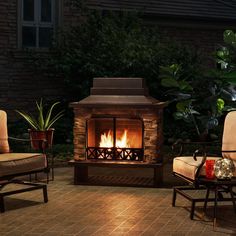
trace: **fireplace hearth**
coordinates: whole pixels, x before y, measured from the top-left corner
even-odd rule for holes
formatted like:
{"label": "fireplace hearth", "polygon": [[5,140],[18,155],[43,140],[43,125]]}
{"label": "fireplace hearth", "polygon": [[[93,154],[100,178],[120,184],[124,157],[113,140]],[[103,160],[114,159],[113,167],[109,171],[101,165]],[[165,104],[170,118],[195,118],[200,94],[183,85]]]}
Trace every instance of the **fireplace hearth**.
{"label": "fireplace hearth", "polygon": [[[122,167],[127,163],[130,167],[132,163],[137,166],[151,166],[157,164],[159,167],[162,163],[162,155],[161,151],[163,140],[162,133],[163,109],[166,104],[155,99],[149,96],[148,91],[143,78],[94,78],[93,82],[93,86],[90,91],[90,96],[78,102],[70,103],[74,110],[74,158],[73,165],[75,162],[77,167],[81,164],[85,169],[86,163],[100,165],[105,162],[109,162],[109,166],[118,165],[122,163]],[[79,170],[87,172],[86,170]]]}

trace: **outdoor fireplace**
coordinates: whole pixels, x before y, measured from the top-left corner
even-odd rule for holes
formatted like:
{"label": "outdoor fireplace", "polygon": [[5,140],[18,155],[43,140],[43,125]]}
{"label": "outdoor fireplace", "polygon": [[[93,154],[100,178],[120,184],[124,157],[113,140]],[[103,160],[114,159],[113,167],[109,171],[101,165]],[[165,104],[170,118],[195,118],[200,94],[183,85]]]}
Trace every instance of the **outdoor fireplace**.
{"label": "outdoor fireplace", "polygon": [[[165,104],[149,96],[147,87],[145,85],[144,79],[140,78],[94,78],[92,87],[89,96],[81,101],[70,104],[74,109],[74,158],[77,160],[94,159],[117,160],[146,161],[144,162],[161,162],[161,149],[163,140],[162,135],[162,115]],[[125,137],[127,139],[125,144],[124,142]]]}
{"label": "outdoor fireplace", "polygon": [[161,178],[161,170],[157,168],[162,167],[162,159],[161,150],[163,141],[162,134],[162,121],[163,109],[166,104],[150,97],[144,79],[140,78],[94,78],[93,82],[93,86],[90,90],[90,96],[78,102],[70,103],[74,110],[74,160],[69,163],[75,166],[75,183],[79,183],[83,180],[87,180],[88,170],[88,166],[101,166],[105,165],[110,167],[117,166],[154,168],[154,178],[156,182]]}

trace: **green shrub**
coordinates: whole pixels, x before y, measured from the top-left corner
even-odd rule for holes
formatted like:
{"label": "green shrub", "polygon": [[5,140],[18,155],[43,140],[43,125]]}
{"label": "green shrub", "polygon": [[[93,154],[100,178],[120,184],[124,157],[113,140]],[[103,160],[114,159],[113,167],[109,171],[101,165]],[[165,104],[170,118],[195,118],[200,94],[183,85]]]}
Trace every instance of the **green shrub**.
{"label": "green shrub", "polygon": [[[214,139],[221,137],[224,117],[228,111],[235,110],[236,92],[235,88],[236,84],[236,34],[230,30],[226,30],[223,35],[225,44],[216,53],[216,61],[221,65],[220,69],[210,70],[204,73],[194,75],[190,73],[186,74],[182,69],[180,64],[173,64],[169,66],[161,67],[162,77],[161,83],[169,97],[170,105],[169,109],[177,120],[186,122],[178,125],[179,129],[181,126],[181,138],[186,139]],[[173,128],[178,134],[177,122],[176,121]],[[172,137],[177,135],[176,133],[172,133]]]}
{"label": "green shrub", "polygon": [[88,11],[86,18],[79,26],[73,27],[64,32],[60,44],[56,43],[57,47],[53,48],[53,55],[47,63],[47,68],[55,73],[63,75],[68,88],[68,92],[71,96],[71,100],[77,100],[88,95],[91,86],[92,78],[97,77],[141,77],[145,78],[152,95],[160,99],[165,99],[160,86],[159,71],[159,66],[174,63],[180,63],[185,71],[187,73],[199,70],[199,58],[197,52],[187,47],[170,40],[166,35],[153,25],[147,26],[138,14],[124,13],[116,14],[111,12],[105,14],[98,11]]}
{"label": "green shrub", "polygon": [[[55,46],[52,50],[52,56],[47,61],[44,57],[40,62],[40,57],[34,61],[39,69],[43,68],[49,74],[61,75],[65,80],[67,87],[67,93],[70,101],[77,101],[88,95],[94,77],[141,77],[145,78],[147,84],[151,95],[160,100],[165,101],[169,99],[166,89],[161,86],[160,67],[173,64],[180,64],[182,69],[183,76],[188,77],[189,75],[193,81],[201,70],[200,62],[201,60],[200,53],[190,47],[182,45],[167,37],[165,33],[153,25],[148,25],[142,19],[141,14],[123,12],[119,13],[107,13],[96,11],[87,11],[86,15],[78,26],[72,27],[61,33],[60,42],[55,42]],[[168,116],[163,120],[173,124],[172,114],[176,108],[170,106],[164,114]],[[66,132],[61,132],[60,140],[71,139],[72,134],[68,136]],[[173,132],[167,124],[165,127],[165,133],[169,134]],[[59,129],[63,129],[68,130],[68,127],[63,127],[67,122],[59,124]],[[68,133],[72,132],[70,128]]]}

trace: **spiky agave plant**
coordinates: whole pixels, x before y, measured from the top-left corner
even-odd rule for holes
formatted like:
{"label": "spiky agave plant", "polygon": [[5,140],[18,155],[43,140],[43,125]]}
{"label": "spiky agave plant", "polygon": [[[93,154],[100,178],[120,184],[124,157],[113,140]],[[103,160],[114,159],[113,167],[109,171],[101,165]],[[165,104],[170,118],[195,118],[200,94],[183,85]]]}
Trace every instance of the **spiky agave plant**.
{"label": "spiky agave plant", "polygon": [[40,102],[37,102],[36,100],[36,105],[38,112],[38,118],[36,118],[32,115],[22,111],[16,110],[16,112],[22,116],[30,125],[34,130],[43,131],[49,130],[55,122],[63,116],[63,112],[65,111],[60,111],[60,112],[53,116],[52,117],[52,112],[55,106],[59,104],[61,102],[57,102],[53,103],[46,113],[46,116],[44,109],[45,107],[43,103],[43,99],[41,99]]}

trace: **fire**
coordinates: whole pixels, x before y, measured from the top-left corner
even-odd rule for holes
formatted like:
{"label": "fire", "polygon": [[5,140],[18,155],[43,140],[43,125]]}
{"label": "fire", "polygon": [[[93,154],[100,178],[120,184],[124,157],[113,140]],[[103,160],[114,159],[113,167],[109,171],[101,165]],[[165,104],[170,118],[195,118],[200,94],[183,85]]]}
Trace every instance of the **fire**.
{"label": "fire", "polygon": [[[113,147],[113,136],[111,134],[111,130],[109,130],[108,133],[103,133],[101,136],[101,138],[99,146],[102,147]],[[116,147],[119,148],[130,147],[129,145],[129,141],[127,135],[127,130],[125,129],[121,137],[122,138],[117,138],[116,141]]]}
{"label": "fire", "polygon": [[102,147],[113,147],[113,139],[111,134],[111,130],[109,130],[107,134],[105,133],[104,132],[101,136],[101,140],[99,146]]}

